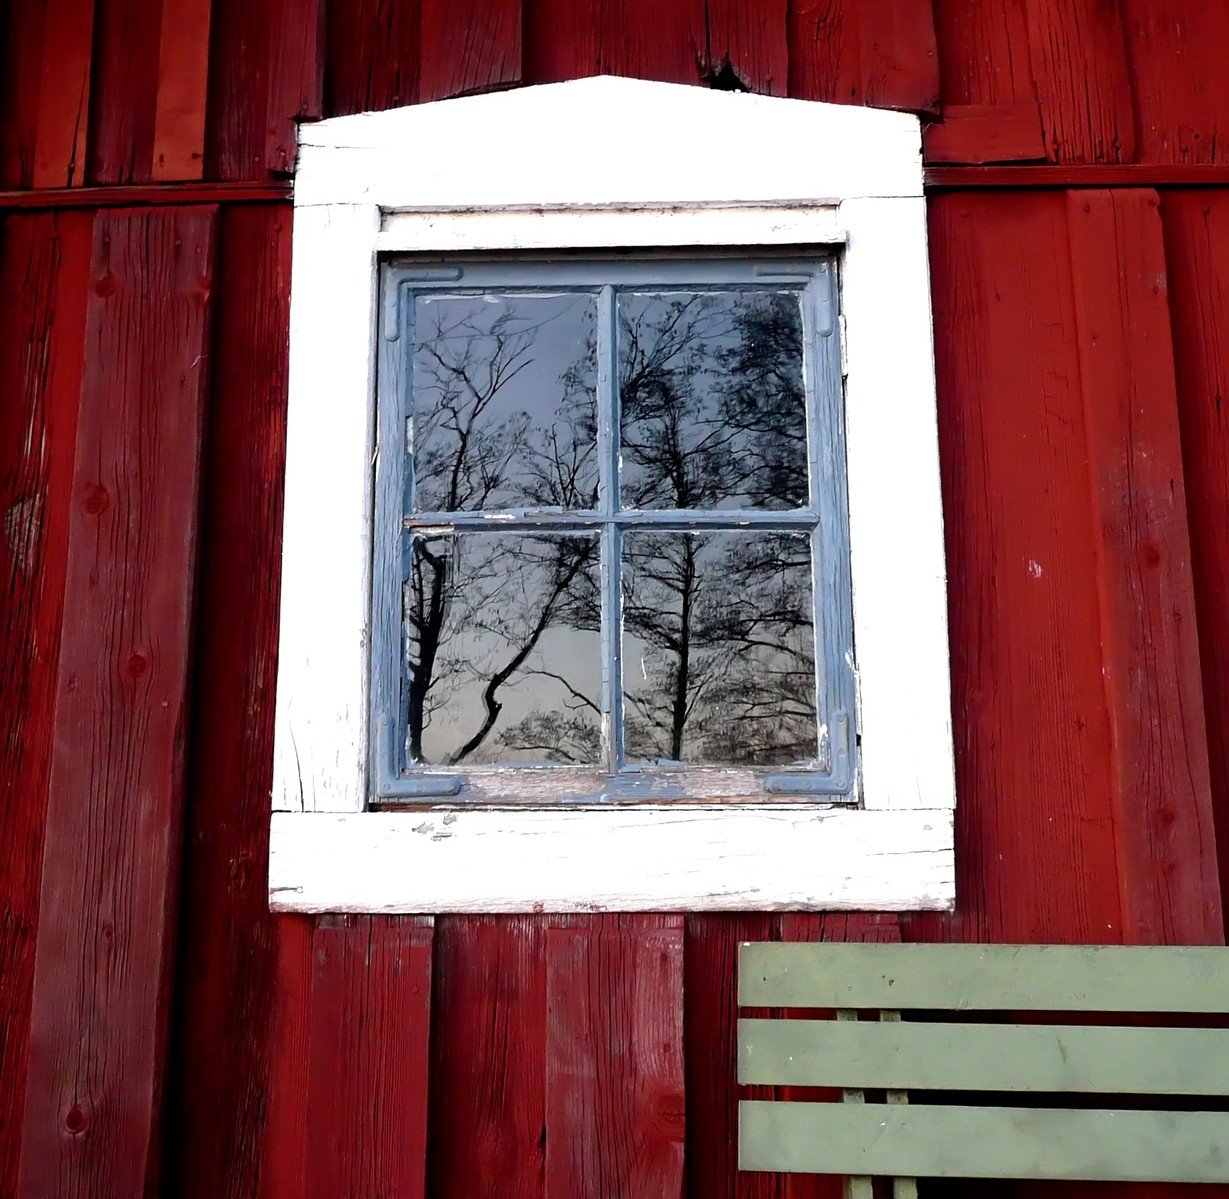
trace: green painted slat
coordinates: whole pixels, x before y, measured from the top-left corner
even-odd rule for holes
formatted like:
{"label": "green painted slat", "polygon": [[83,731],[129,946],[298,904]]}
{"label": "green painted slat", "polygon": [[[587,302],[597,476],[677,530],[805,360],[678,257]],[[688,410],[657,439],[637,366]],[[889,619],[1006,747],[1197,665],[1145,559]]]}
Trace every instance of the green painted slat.
{"label": "green painted slat", "polygon": [[956,1090],[1191,1095],[1229,1095],[1229,1029],[1210,1029],[920,1023],[837,1022],[825,1020],[741,1019],[738,1026],[739,1083],[917,1091]]}
{"label": "green painted slat", "polygon": [[1229,1011],[1229,949],[1222,947],[1115,946],[1111,947],[772,943],[744,943],[739,950],[739,1004],[745,1006],[873,1009],[1006,1010],[1209,1013]]}
{"label": "green painted slat", "polygon": [[1006,1178],[1022,1180],[1082,1180],[1229,1183],[1229,1113],[1064,1110],[745,1101],[740,1104],[740,1168],[744,1170],[934,1178]]}

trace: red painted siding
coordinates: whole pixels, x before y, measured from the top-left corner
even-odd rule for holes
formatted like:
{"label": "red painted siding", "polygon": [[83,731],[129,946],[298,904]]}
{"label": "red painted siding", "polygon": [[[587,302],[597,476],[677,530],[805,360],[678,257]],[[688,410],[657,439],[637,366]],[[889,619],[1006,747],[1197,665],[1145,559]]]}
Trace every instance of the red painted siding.
{"label": "red painted siding", "polygon": [[[930,207],[958,766],[958,908],[954,916],[711,916],[272,919],[265,902],[290,252],[290,207],[200,194],[127,212],[93,191],[81,209],[0,217],[0,506],[0,696],[0,789],[0,1193],[296,1199],[343,1196],[836,1199],[833,1180],[738,1176],[734,1160],[734,955],[743,938],[1221,942],[1229,859],[1229,417],[1229,186],[1229,91],[1221,65],[1229,12],[1195,0],[600,0],[447,4],[440,0],[139,0],[35,0],[0,13],[0,188],[40,189],[178,180],[266,185],[291,169],[295,120],[604,72],[918,111],[931,123],[925,153],[948,172]],[[963,164],[1038,162],[1021,187],[960,188]],[[1099,1196],[1106,1189],[977,1187],[943,1193]],[[1080,166],[1082,187],[1062,191],[1043,172]]]}

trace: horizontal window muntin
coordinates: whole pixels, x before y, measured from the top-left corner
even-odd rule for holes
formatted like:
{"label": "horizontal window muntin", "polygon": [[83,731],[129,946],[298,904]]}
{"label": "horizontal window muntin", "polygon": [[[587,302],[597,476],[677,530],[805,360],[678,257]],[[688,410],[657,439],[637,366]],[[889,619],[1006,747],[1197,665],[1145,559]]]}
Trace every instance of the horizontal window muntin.
{"label": "horizontal window muntin", "polygon": [[[511,262],[401,260],[383,264],[384,328],[380,357],[372,666],[372,792],[376,803],[572,804],[657,801],[852,802],[856,797],[853,657],[835,260],[830,255],[804,259],[665,259]],[[566,679],[544,682],[569,704],[546,721],[520,704],[516,736],[498,732],[510,758],[547,732],[552,761],[490,759],[492,725],[477,755],[459,730],[449,750],[437,734],[464,719],[447,710],[469,702],[478,733],[488,720],[477,662],[502,635],[513,659],[525,648],[504,626],[510,575],[526,597],[560,564],[541,560],[546,548],[576,537],[592,538],[595,569],[555,639],[554,658],[585,663],[586,690]],[[570,418],[547,429],[552,467],[562,455],[575,470],[545,487],[484,468],[476,485],[457,485],[463,401],[495,411],[504,400],[489,383],[501,370],[542,387],[542,363],[523,351],[523,330],[547,330],[552,310],[569,318],[551,346],[578,348],[592,360],[558,373],[572,389]],[[679,715],[695,666],[675,647],[673,671],[642,651],[629,688],[628,646],[677,646],[680,622],[699,618],[669,611],[670,601],[706,594],[678,580],[711,579],[704,619],[706,687],[740,707]],[[754,385],[735,395],[727,376],[741,354],[779,389],[796,388],[803,407],[787,437],[768,429],[762,463],[741,444],[710,454],[704,441],[733,443],[728,429],[763,421]],[[711,346],[682,346],[687,364],[664,381],[627,349],[636,332],[620,314],[630,307],[652,331],[698,315]],[[453,546],[448,563],[423,550],[453,597],[463,596],[478,635],[447,629],[414,571],[415,545]],[[466,425],[502,463],[516,434],[528,442],[536,434],[513,398],[494,436]],[[701,486],[687,481],[658,443],[693,432],[699,411]],[[770,625],[792,645],[739,647],[739,612],[747,629]],[[797,337],[797,362],[785,364],[747,346]],[[452,636],[448,678],[433,678],[420,665]],[[433,753],[415,681],[435,691]],[[805,571],[766,552],[774,543],[806,548]],[[677,398],[700,375],[721,403],[711,412],[708,397]],[[752,583],[723,602],[711,589],[727,577]],[[698,761],[726,743],[750,761]],[[561,673],[537,660],[515,686]],[[629,372],[641,365],[647,382],[629,407]],[[695,713],[701,730],[680,755],[682,732]],[[771,613],[748,608],[758,586]],[[574,313],[591,312],[587,344]],[[776,693],[747,665],[755,655]],[[777,314],[795,305],[798,327]],[[804,615],[795,600],[810,587]],[[628,426],[639,445],[627,454]],[[572,744],[558,750],[564,726]]]}

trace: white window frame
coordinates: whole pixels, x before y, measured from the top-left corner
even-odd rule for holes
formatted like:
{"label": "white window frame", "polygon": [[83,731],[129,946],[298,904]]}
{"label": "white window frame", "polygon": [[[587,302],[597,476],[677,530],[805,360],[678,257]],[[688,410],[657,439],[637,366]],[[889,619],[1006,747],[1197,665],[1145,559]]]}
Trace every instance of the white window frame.
{"label": "white window frame", "polygon": [[[303,125],[295,188],[286,484],[269,905],[279,911],[426,912],[950,909],[954,902],[954,782],[945,575],[927,250],[918,120],[911,115],[599,76]],[[376,340],[381,328],[377,265],[384,254],[492,250],[807,246],[838,254],[846,380],[846,439],[860,746],[860,807],[823,803],[464,807],[435,801],[415,811],[367,812],[369,674]]]}

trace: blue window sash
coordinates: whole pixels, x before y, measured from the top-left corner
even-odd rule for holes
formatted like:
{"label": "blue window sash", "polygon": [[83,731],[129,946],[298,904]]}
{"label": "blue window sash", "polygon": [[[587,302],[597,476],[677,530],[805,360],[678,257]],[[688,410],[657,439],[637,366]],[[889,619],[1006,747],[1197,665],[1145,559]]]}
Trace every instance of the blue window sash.
{"label": "blue window sash", "polygon": [[[370,788],[373,805],[434,801],[452,803],[598,803],[647,800],[856,802],[855,677],[836,258],[712,256],[698,259],[638,254],[634,260],[621,257],[557,261],[398,260],[381,265],[383,318],[378,357],[374,535],[371,610]],[[406,763],[402,594],[412,534],[490,531],[593,531],[601,538],[602,706],[607,768],[554,765],[471,766],[462,770]],[[719,529],[810,532],[818,724],[823,736],[818,763],[792,768],[624,764],[622,751],[621,540],[626,529],[642,527],[686,530]],[[618,503],[619,409],[615,297],[622,288],[675,286],[698,292],[741,285],[774,286],[800,295],[803,324],[809,491],[807,506],[790,510],[620,510]],[[495,290],[555,294],[569,290],[597,294],[599,508],[589,511],[521,510],[414,513],[409,430],[415,293],[472,294]]]}

